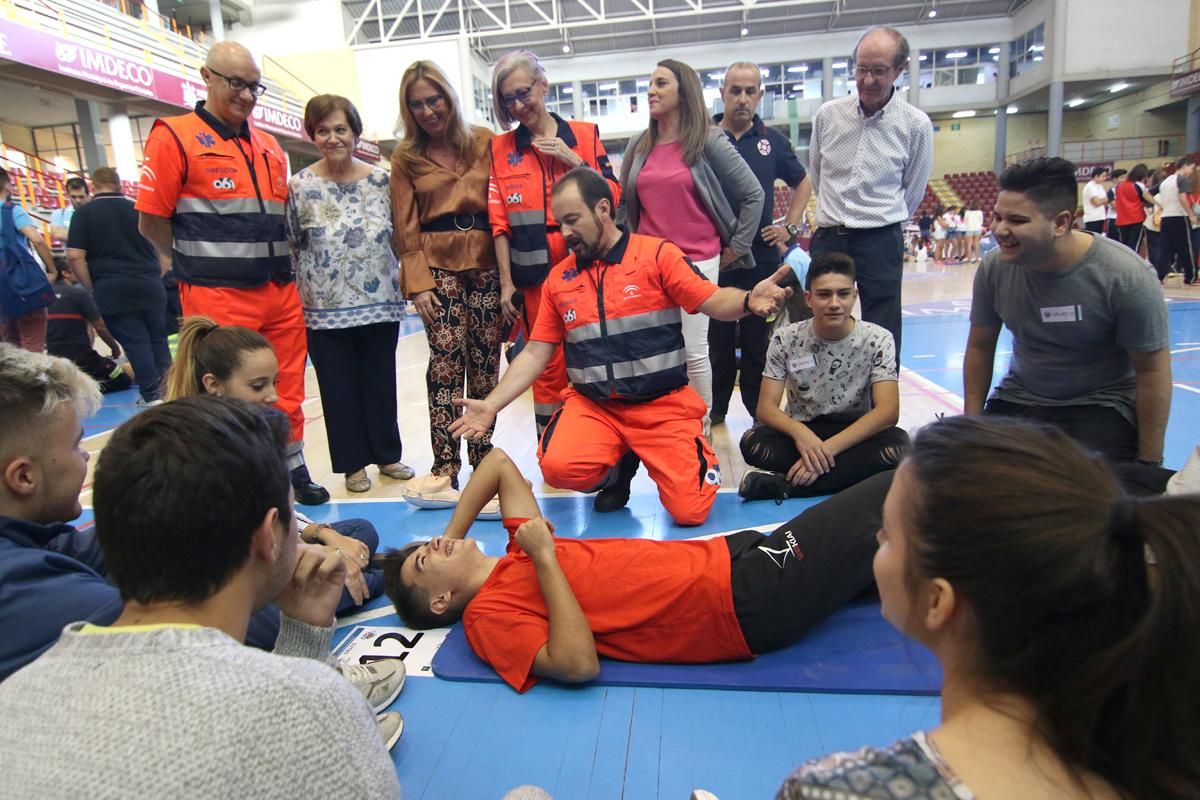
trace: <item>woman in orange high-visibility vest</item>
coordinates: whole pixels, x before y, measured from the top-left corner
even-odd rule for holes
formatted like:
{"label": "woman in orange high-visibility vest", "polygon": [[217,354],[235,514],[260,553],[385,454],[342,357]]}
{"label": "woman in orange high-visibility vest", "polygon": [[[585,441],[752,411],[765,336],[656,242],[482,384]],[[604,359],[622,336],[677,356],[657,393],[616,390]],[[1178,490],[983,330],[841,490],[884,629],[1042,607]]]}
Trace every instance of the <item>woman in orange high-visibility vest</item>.
{"label": "woman in orange high-visibility vest", "polygon": [[[555,181],[569,170],[583,164],[596,170],[608,180],[616,199],[620,190],[595,124],[563,119],[547,110],[544,99],[549,87],[544,69],[533,52],[520,50],[504,55],[494,67],[492,83],[493,100],[497,123],[506,129],[515,122],[517,127],[492,139],[488,207],[500,276],[501,306],[507,322],[519,321],[527,338],[536,321],[543,282],[552,267],[567,256],[567,250],[548,201]],[[535,413],[539,437],[550,417],[562,404],[561,394],[568,384],[561,349],[533,385]],[[519,289],[524,308],[519,308],[513,297]]]}

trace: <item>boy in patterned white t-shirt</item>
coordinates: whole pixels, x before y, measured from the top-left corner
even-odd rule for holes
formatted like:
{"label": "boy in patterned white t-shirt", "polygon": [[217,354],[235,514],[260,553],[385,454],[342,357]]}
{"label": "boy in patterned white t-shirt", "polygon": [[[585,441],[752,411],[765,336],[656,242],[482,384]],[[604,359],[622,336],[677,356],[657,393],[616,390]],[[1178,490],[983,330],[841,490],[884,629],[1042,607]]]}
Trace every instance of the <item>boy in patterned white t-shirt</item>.
{"label": "boy in patterned white t-shirt", "polygon": [[[815,317],[776,330],[768,349],[757,413],[758,423],[741,438],[740,448],[748,466],[738,491],[744,499],[782,499],[835,493],[879,472],[896,467],[909,446],[909,435],[896,426],[899,416],[898,374],[892,333],[879,326],[850,316],[857,296],[853,259],[835,252],[814,257],[805,280],[805,298]],[[786,411],[780,408],[785,386],[787,391]]]}

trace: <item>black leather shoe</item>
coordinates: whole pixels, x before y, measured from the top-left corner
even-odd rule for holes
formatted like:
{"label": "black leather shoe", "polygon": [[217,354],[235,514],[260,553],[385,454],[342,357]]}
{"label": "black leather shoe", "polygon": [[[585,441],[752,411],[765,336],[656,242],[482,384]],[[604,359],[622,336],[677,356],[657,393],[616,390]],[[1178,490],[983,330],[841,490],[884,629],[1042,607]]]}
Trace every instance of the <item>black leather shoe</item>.
{"label": "black leather shoe", "polygon": [[640,465],[640,459],[631,451],[625,454],[618,463],[618,473],[616,481],[613,485],[598,492],[594,500],[594,510],[598,513],[609,513],[622,509],[627,505],[630,495],[631,483]]}
{"label": "black leather shoe", "polygon": [[296,502],[303,505],[312,506],[324,504],[330,500],[330,493],[322,486],[310,480],[302,484],[293,484]]}
{"label": "black leather shoe", "polygon": [[306,466],[302,465],[291,471],[291,481],[294,491],[296,502],[302,505],[314,506],[326,503],[330,498],[329,492],[322,486],[312,481]]}

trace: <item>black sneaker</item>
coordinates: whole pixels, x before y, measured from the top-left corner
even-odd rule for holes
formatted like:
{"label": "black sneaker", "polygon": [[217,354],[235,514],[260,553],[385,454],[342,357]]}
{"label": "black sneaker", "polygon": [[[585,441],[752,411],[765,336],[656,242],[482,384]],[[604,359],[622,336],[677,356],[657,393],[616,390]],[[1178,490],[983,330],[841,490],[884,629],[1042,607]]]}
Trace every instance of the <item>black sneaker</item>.
{"label": "black sneaker", "polygon": [[330,498],[328,491],[322,486],[312,481],[311,477],[306,465],[302,464],[292,470],[290,474],[296,502],[300,504],[312,506],[326,503]]}
{"label": "black sneaker", "polygon": [[748,467],[743,475],[737,494],[745,500],[754,500],[771,499],[775,500],[777,505],[789,497],[789,491],[792,487],[784,474],[757,468]]}
{"label": "black sneaker", "polygon": [[613,485],[598,492],[594,500],[594,510],[599,513],[607,513],[619,510],[625,507],[629,501],[631,483],[640,465],[640,460],[633,451],[628,451],[617,464],[618,472],[616,481]]}

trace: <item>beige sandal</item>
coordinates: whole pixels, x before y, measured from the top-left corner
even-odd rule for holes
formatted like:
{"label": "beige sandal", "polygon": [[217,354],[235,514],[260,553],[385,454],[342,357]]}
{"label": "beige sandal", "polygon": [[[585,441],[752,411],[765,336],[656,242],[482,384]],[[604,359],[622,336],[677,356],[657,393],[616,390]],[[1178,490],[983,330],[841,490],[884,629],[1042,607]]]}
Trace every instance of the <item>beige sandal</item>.
{"label": "beige sandal", "polygon": [[415,476],[415,472],[411,467],[399,462],[386,465],[378,465],[379,470],[382,475],[399,480],[407,480],[411,479]]}
{"label": "beige sandal", "polygon": [[348,491],[355,493],[364,493],[370,490],[372,483],[370,479],[367,475],[364,469],[345,475],[345,486]]}

